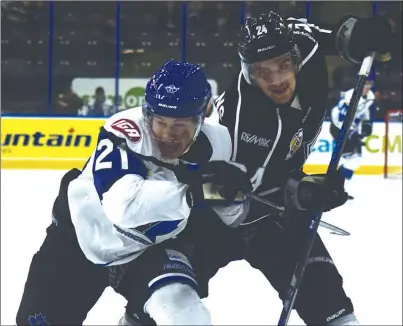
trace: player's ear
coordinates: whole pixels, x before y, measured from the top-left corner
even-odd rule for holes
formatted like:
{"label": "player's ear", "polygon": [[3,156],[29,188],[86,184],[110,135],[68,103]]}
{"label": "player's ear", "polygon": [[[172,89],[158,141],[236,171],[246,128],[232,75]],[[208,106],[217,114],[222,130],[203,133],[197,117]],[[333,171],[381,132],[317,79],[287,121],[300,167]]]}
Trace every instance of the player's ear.
{"label": "player's ear", "polygon": [[212,113],[213,109],[213,107],[212,103],[209,103],[207,106],[205,113],[205,117],[210,117]]}

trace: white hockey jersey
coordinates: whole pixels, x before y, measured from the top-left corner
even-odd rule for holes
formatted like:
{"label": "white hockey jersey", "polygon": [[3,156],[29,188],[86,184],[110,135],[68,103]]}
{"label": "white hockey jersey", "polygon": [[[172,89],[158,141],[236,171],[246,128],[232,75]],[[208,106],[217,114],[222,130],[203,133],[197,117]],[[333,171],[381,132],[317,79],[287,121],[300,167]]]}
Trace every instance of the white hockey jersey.
{"label": "white hockey jersey", "polygon": [[[191,210],[186,201],[186,191],[188,186],[178,182],[174,173],[170,170],[138,157],[135,153],[161,160],[160,154],[151,137],[147,132],[140,107],[116,113],[106,121],[99,135],[97,146],[84,168],[80,176],[69,184],[68,193],[69,208],[79,244],[86,257],[94,263],[106,266],[122,264],[133,260],[152,245],[177,236],[185,227]],[[223,160],[228,161],[232,150],[230,136],[226,127],[213,123],[206,119],[196,142],[192,145],[191,150],[198,151],[198,143],[208,144],[208,160]],[[245,208],[243,204],[226,207],[219,207],[215,210],[227,225],[233,224],[240,216],[244,216]],[[115,137],[126,144],[126,149],[111,141]],[[178,159],[169,163],[178,163]]]}
{"label": "white hockey jersey", "polygon": [[[371,112],[370,111],[371,107],[374,103],[375,99],[374,93],[370,90],[369,90],[366,97],[361,96],[357,108],[354,120],[352,124],[351,129],[356,131],[361,132],[362,121],[369,121]],[[347,113],[349,103],[353,94],[354,89],[349,89],[351,90],[346,91],[339,101],[337,105],[332,109],[331,114],[331,118],[332,122],[336,127],[340,129],[343,123],[345,117]]]}

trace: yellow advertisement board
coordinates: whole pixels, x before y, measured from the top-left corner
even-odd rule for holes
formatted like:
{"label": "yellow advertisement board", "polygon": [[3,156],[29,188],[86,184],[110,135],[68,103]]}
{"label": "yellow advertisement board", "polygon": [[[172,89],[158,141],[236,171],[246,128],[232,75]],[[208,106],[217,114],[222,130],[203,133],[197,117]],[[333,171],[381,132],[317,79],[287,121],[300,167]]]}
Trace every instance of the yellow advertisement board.
{"label": "yellow advertisement board", "polygon": [[29,118],[1,117],[1,168],[38,169],[68,169],[76,167],[81,168],[89,158],[96,144],[100,127],[104,124],[105,119],[69,118]]}
{"label": "yellow advertisement board", "polygon": [[[104,124],[105,118],[44,118],[26,117],[22,118],[12,117],[1,117],[1,168],[28,169],[61,169],[82,168],[85,163],[91,155],[96,145],[100,127]],[[388,144],[385,148],[384,123],[379,122],[373,124],[373,134],[365,139],[360,168],[355,172],[362,174],[382,174],[384,170],[385,158],[385,151],[388,151],[388,170],[393,173],[402,171],[402,123],[392,123],[389,128],[389,139]],[[313,149],[304,167],[305,173],[325,173],[331,157],[334,141],[329,131],[330,122],[324,122],[323,128]]]}

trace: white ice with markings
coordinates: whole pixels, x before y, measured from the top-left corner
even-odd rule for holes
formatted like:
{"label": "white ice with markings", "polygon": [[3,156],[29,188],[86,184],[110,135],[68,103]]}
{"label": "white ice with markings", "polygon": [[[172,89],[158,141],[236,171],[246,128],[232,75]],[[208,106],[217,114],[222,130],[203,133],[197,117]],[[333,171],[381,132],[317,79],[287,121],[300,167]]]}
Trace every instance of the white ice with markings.
{"label": "white ice with markings", "polygon": [[[323,219],[351,232],[351,237],[333,236],[322,228],[320,233],[344,279],[345,289],[355,305],[355,312],[362,325],[402,325],[402,180],[385,180],[381,177],[369,176],[356,176],[349,185],[348,189],[356,198],[342,207],[324,215]],[[1,170],[1,325],[15,325],[15,318],[22,294],[32,256],[39,248],[45,236],[45,230],[51,221],[51,209],[56,196],[63,171],[41,171]],[[244,261],[231,263],[220,271],[210,282],[210,295],[205,301],[211,311],[214,325],[276,325],[282,306],[277,294],[259,271],[253,269]],[[125,299],[108,288],[88,315],[84,325],[115,325],[124,312]],[[297,314],[293,312],[289,325],[304,325]]]}

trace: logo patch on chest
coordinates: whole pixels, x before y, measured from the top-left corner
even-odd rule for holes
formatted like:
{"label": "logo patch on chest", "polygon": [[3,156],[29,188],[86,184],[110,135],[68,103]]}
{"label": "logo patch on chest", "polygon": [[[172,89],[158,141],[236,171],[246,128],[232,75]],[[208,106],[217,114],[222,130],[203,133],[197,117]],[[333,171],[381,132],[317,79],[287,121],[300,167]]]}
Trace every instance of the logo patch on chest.
{"label": "logo patch on chest", "polygon": [[259,146],[269,148],[272,141],[271,139],[266,139],[266,138],[251,134],[250,133],[242,132],[241,136],[241,140],[247,143],[250,143]]}
{"label": "logo patch on chest", "polygon": [[288,160],[298,151],[302,144],[303,136],[303,130],[301,127],[296,134],[294,134],[289,146],[289,151],[285,159]]}

